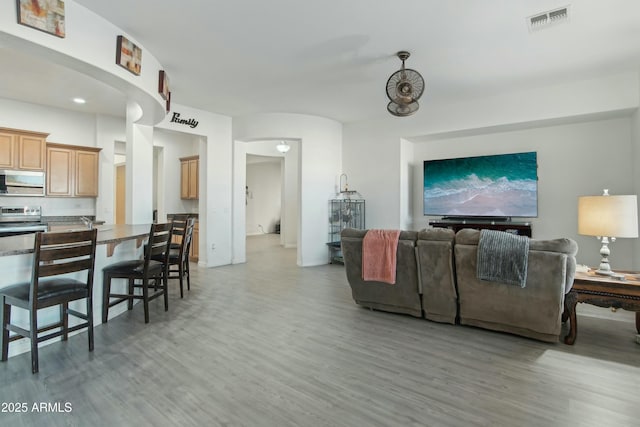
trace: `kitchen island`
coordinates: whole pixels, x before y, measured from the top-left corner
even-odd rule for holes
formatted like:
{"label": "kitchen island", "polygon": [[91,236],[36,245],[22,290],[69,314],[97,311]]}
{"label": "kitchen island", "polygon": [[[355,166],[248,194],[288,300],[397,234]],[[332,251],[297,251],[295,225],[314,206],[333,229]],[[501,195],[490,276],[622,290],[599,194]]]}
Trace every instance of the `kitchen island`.
{"label": "kitchen island", "polygon": [[[144,243],[148,237],[151,224],[139,225],[102,225],[95,227],[98,231],[97,236],[96,256],[93,289],[93,301],[94,325],[102,324],[102,269],[108,265],[124,260],[141,258],[143,254]],[[0,238],[0,288],[31,279],[32,264],[33,260],[34,233]],[[38,311],[39,324],[44,325],[55,322],[59,319],[59,310],[56,306]],[[9,356],[30,351],[30,343],[28,339],[21,339],[11,343],[9,347]],[[27,328],[29,324],[27,312],[15,307],[12,311],[12,320],[20,326]],[[126,311],[126,304],[121,304],[108,310],[110,319]],[[113,282],[112,289],[116,292],[125,291],[127,282],[118,280]],[[71,302],[70,307],[85,313],[85,300]],[[42,343],[41,346],[58,341],[54,339]],[[70,326],[74,325],[73,321],[80,321],[70,316]],[[87,333],[85,328],[78,333]]]}

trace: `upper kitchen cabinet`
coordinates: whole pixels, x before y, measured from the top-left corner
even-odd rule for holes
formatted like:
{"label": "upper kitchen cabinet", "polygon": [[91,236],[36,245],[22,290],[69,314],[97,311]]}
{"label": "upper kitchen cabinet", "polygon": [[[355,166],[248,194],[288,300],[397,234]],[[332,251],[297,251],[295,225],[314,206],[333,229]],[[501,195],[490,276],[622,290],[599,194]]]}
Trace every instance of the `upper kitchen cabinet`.
{"label": "upper kitchen cabinet", "polygon": [[100,148],[74,146],[61,144],[49,143],[46,148],[47,156],[47,185],[46,192],[47,196],[72,197],[98,197],[99,157]]}
{"label": "upper kitchen cabinet", "polygon": [[46,163],[46,143],[47,133],[36,132],[5,128],[0,128],[0,168],[9,169],[44,171]]}
{"label": "upper kitchen cabinet", "polygon": [[180,193],[181,199],[188,199],[197,200],[199,196],[199,187],[198,183],[199,171],[199,156],[191,156],[189,157],[180,158],[181,166],[181,191]]}

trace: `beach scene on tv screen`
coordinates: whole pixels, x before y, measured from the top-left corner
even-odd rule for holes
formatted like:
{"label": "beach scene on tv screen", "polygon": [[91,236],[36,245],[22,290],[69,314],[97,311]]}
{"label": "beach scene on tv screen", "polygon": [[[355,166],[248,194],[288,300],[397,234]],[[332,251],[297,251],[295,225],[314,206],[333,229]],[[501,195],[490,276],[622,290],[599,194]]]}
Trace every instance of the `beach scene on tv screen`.
{"label": "beach scene on tv screen", "polygon": [[519,153],[437,160],[424,161],[424,215],[465,216],[533,217],[537,216],[537,152]]}

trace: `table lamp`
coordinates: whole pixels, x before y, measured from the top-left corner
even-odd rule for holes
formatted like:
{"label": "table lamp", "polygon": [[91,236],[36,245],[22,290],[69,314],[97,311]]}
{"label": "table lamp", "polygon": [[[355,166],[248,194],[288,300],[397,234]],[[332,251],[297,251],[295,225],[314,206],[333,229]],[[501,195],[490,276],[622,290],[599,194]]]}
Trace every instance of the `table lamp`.
{"label": "table lamp", "polygon": [[601,240],[602,244],[600,251],[602,257],[597,274],[610,276],[615,274],[611,271],[608,257],[610,253],[608,245],[610,241],[614,242],[616,238],[638,238],[637,195],[609,195],[606,188],[602,196],[580,196],[578,202],[578,233],[582,235],[596,236]]}

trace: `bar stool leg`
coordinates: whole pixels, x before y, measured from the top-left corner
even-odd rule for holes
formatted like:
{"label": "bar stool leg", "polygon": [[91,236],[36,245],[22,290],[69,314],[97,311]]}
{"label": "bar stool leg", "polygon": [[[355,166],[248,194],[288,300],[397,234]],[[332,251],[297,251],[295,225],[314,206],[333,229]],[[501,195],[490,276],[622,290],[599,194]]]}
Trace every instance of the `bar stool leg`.
{"label": "bar stool leg", "polygon": [[183,264],[181,261],[179,264],[179,279],[180,293],[180,297],[183,298],[184,294],[184,288],[183,283],[184,279],[184,273]]}
{"label": "bar stool leg", "polygon": [[30,327],[31,351],[32,369],[32,373],[36,374],[39,370],[38,353],[38,337],[37,314],[37,309],[34,308],[30,313]]}
{"label": "bar stool leg", "polygon": [[108,318],[109,305],[110,295],[109,297],[110,292],[111,278],[109,274],[105,272],[103,275],[103,299],[102,322],[107,324]]}
{"label": "bar stool leg", "polygon": [[89,351],[94,351],[94,333],[93,328],[94,324],[93,317],[93,300],[91,294],[86,298],[87,310],[88,334]]}
{"label": "bar stool leg", "polygon": [[4,297],[2,300],[2,304],[0,305],[2,329],[0,337],[2,351],[1,356],[1,361],[6,361],[8,357],[9,333],[7,326],[10,322],[11,306],[4,303]]}
{"label": "bar stool leg", "polygon": [[185,262],[185,267],[187,282],[187,290],[190,290],[190,271],[189,260],[187,256],[187,260]]}
{"label": "bar stool leg", "polygon": [[148,280],[145,276],[142,283],[143,301],[144,313],[145,323],[149,323],[149,307],[148,290],[149,282],[148,284]]}
{"label": "bar stool leg", "polygon": [[165,272],[162,277],[162,282],[164,286],[163,292],[164,302],[164,310],[168,312],[168,272]]}
{"label": "bar stool leg", "polygon": [[63,333],[62,337],[62,341],[67,341],[68,339],[68,303],[62,303],[64,304],[60,304],[61,324],[62,324],[61,328]]}
{"label": "bar stool leg", "polygon": [[129,297],[127,302],[128,310],[132,310],[133,308],[133,303],[134,287],[135,279],[131,278],[129,279],[128,280],[128,293]]}

